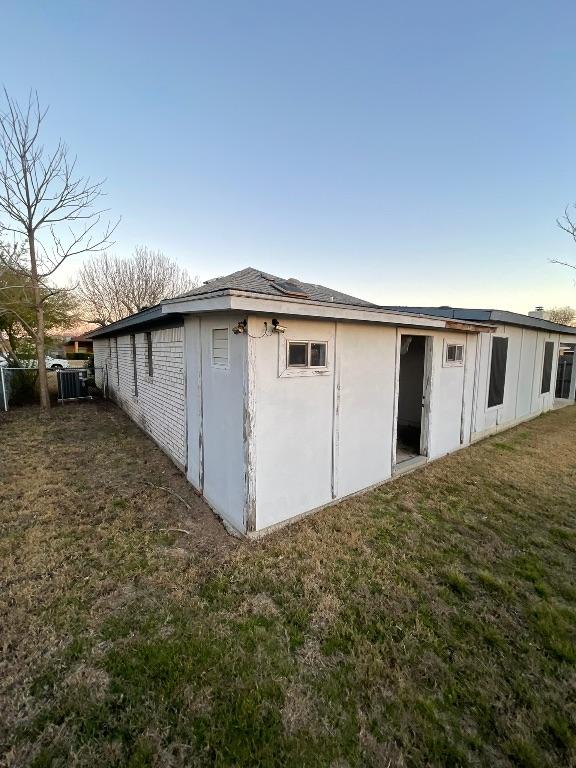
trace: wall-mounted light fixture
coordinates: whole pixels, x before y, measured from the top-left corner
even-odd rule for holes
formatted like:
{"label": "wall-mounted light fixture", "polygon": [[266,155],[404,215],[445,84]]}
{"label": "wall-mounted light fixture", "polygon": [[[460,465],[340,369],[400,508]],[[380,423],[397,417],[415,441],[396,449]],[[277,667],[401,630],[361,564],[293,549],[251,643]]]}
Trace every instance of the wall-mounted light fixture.
{"label": "wall-mounted light fixture", "polygon": [[239,321],[237,325],[232,329],[234,334],[236,334],[236,335],[245,333],[247,328],[247,321],[245,318],[243,321]]}

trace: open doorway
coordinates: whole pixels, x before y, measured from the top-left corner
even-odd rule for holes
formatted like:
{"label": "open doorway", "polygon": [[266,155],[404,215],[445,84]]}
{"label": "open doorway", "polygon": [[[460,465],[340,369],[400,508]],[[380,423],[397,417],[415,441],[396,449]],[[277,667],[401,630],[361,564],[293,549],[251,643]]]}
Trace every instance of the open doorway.
{"label": "open doorway", "polygon": [[419,335],[401,335],[397,422],[396,465],[427,454],[427,410],[429,378],[427,374],[429,354],[429,344],[428,337]]}

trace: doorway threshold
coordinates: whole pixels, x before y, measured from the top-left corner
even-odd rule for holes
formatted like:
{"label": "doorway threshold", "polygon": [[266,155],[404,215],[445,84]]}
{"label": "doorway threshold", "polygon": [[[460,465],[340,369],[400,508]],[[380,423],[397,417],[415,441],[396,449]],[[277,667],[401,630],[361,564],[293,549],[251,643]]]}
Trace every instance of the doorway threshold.
{"label": "doorway threshold", "polygon": [[393,476],[398,476],[414,470],[428,462],[428,457],[420,455],[400,461],[394,465]]}

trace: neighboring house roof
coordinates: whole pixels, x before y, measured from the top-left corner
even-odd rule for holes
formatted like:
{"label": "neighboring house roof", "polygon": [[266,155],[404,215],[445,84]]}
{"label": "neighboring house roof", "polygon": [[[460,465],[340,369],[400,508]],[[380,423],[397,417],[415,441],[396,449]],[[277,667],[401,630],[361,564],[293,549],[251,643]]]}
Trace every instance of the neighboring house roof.
{"label": "neighboring house roof", "polygon": [[483,322],[513,325],[551,331],[552,332],[576,335],[576,327],[568,326],[543,319],[504,310],[464,308],[454,308],[446,306],[434,307],[386,306],[388,310],[420,313],[431,316],[475,322]]}
{"label": "neighboring house roof", "polygon": [[280,298],[292,297],[321,302],[333,302],[345,305],[376,308],[378,305],[321,285],[302,282],[294,278],[282,278],[251,267],[207,281],[199,287],[170,301],[179,301],[183,299],[208,296],[217,292],[226,291],[245,291]]}

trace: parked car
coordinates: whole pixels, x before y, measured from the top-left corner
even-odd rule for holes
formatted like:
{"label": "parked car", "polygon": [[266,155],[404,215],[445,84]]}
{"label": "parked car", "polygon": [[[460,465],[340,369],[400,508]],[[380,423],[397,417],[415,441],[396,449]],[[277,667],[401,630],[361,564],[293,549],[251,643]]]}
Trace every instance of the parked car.
{"label": "parked car", "polygon": [[51,370],[56,370],[70,367],[67,359],[63,358],[54,358],[46,355],[45,359],[46,367]]}
{"label": "parked car", "polygon": [[[46,356],[45,359],[46,368],[50,370],[58,370],[60,369],[69,368],[69,361],[64,358],[55,358],[50,356]],[[34,369],[38,367],[38,361],[33,359],[34,360],[22,360],[22,367]]]}
{"label": "parked car", "polygon": [[4,355],[0,354],[0,367],[7,367],[9,366],[9,362],[7,358]]}

